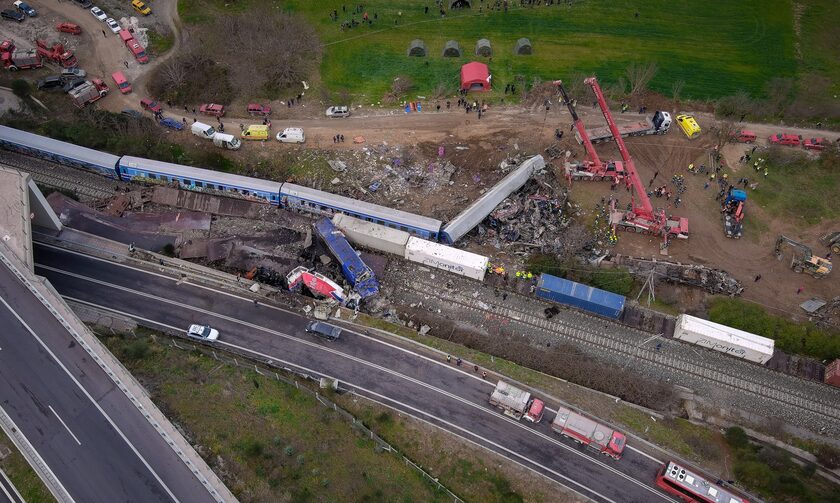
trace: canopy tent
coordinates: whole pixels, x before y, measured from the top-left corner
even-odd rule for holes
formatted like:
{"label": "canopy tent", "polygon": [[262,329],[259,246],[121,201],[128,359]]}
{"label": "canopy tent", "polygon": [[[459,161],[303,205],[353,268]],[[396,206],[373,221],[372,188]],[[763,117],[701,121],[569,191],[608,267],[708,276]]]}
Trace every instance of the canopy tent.
{"label": "canopy tent", "polygon": [[471,0],[450,0],[450,9],[465,8],[471,8]]}
{"label": "canopy tent", "polygon": [[461,57],[461,50],[459,45],[457,41],[453,40],[449,40],[445,44],[442,55],[444,57]]}
{"label": "canopy tent", "polygon": [[514,49],[514,53],[518,55],[528,55],[532,54],[532,48],[531,43],[529,39],[525,37],[518,39],[515,45]]}
{"label": "canopy tent", "polygon": [[486,64],[478,62],[471,62],[462,66],[461,71],[461,89],[471,91],[488,91],[491,89],[489,69]]}
{"label": "canopy tent", "polygon": [[476,44],[475,53],[476,55],[486,57],[492,57],[492,50],[490,41],[487,39],[480,39]]}
{"label": "canopy tent", "polygon": [[416,39],[411,41],[407,52],[408,56],[425,57],[427,54],[426,46],[423,40],[419,39]]}

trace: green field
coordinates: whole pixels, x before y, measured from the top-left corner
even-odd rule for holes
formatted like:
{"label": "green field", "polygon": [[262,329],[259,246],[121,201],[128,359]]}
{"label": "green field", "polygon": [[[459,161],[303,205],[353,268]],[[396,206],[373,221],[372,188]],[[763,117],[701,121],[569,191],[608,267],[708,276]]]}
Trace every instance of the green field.
{"label": "green field", "polygon": [[[389,88],[394,77],[401,74],[413,78],[416,94],[429,94],[442,84],[450,93],[457,86],[459,65],[474,59],[487,60],[473,56],[476,41],[482,37],[491,40],[495,54],[489,64],[497,90],[521,75],[528,82],[570,77],[576,73],[594,73],[607,83],[618,81],[630,63],[655,62],[660,69],[649,87],[670,97],[672,82],[684,80],[683,97],[702,99],[719,97],[743,90],[758,97],[767,81],[775,77],[795,78],[812,71],[837,81],[840,71],[837,42],[840,30],[832,20],[840,18],[840,2],[825,0],[800,1],[799,30],[794,24],[794,6],[790,0],[708,0],[701,2],[598,0],[576,0],[573,6],[543,6],[531,8],[511,7],[509,12],[469,9],[451,11],[442,19],[433,7],[426,16],[422,8],[434,2],[411,0],[372,0],[363,7],[375,23],[341,31],[340,22],[351,18],[350,4],[337,0],[241,0],[226,6],[221,0],[181,0],[178,9],[186,25],[198,25],[221,12],[252,12],[256,9],[280,8],[301,14],[315,26],[325,47],[320,78],[329,91],[347,90],[358,102],[377,102]],[[424,40],[430,56],[424,58],[410,58],[405,55],[410,41],[417,38]],[[441,58],[442,45],[451,38],[459,42],[465,58]],[[529,37],[535,50],[531,56],[513,56],[513,45],[519,37]],[[339,22],[330,20],[331,9],[338,9]],[[798,40],[803,54],[799,61],[794,46]],[[342,4],[348,4],[348,13],[342,14]]]}

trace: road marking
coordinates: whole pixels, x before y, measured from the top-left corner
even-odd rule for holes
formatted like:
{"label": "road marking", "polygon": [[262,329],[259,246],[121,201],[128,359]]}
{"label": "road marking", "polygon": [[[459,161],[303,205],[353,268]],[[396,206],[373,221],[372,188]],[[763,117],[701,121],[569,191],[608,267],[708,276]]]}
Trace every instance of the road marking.
{"label": "road marking", "polygon": [[15,486],[4,471],[0,468],[0,477],[2,477],[5,483],[0,482],[0,488],[10,502],[18,502],[25,503],[25,501],[18,491]]}
{"label": "road marking", "polygon": [[161,486],[174,501],[178,502],[178,499],[134,446],[111,418],[105,412],[102,408],[61,361],[45,343],[18,314],[11,307],[1,296],[0,301],[39,343],[64,371],[90,401],[126,443],[135,454],[152,474]]}
{"label": "road marking", "polygon": [[[482,407],[461,397],[411,377],[354,356],[273,330],[256,324],[160,297],[92,278],[46,266],[40,265],[38,267],[80,279],[155,300],[162,303],[174,305],[282,337],[290,341],[309,346],[379,370],[418,385],[484,412],[540,437],[629,481],[662,498],[662,494],[652,488],[595,458],[591,457],[564,443],[541,432],[537,431],[507,417],[496,413],[488,407]],[[162,323],[130,313],[67,296],[67,299],[147,322],[179,332],[184,332],[180,328]],[[218,340],[216,344],[228,346],[257,355],[269,360],[284,363],[325,377],[336,378],[275,357],[267,354],[224,341]],[[355,387],[368,391],[360,386],[350,383]],[[340,380],[349,383],[344,378]]]}
{"label": "road marking", "polygon": [[628,444],[625,448],[632,450],[653,461],[660,464],[665,464],[664,461],[658,459],[636,448],[635,448]]}
{"label": "road marking", "polygon": [[64,421],[58,414],[51,405],[48,405],[48,407],[69,433],[77,443],[80,447],[82,445],[81,443],[74,433],[72,432],[68,426]]}

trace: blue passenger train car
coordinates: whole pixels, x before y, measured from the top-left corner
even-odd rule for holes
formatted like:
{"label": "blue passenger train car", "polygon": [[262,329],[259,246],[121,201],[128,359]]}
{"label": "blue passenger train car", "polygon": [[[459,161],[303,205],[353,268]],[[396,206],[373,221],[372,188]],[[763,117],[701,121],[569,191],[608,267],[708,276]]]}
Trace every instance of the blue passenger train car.
{"label": "blue passenger train car", "polygon": [[120,158],[114,155],[61,141],[5,126],[0,126],[0,146],[9,150],[23,154],[41,158],[64,165],[87,170],[112,178],[117,178],[116,166]]}
{"label": "blue passenger train car", "polygon": [[342,268],[343,273],[350,283],[363,299],[376,295],[379,291],[379,285],[372,270],[364,263],[342,233],[334,225],[330,219],[322,218],[314,226],[317,233],[326,244],[329,249],[339,262]]}

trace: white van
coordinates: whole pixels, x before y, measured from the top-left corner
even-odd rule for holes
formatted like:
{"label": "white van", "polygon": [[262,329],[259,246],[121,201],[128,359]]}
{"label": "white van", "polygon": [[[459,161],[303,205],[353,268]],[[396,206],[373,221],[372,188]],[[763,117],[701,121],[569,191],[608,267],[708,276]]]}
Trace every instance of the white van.
{"label": "white van", "polygon": [[302,128],[287,128],[277,134],[276,138],[279,142],[290,143],[305,143],[305,136],[304,132]]}
{"label": "white van", "polygon": [[211,126],[200,122],[194,122],[191,127],[191,132],[195,135],[205,139],[212,139],[216,133],[216,129]]}

